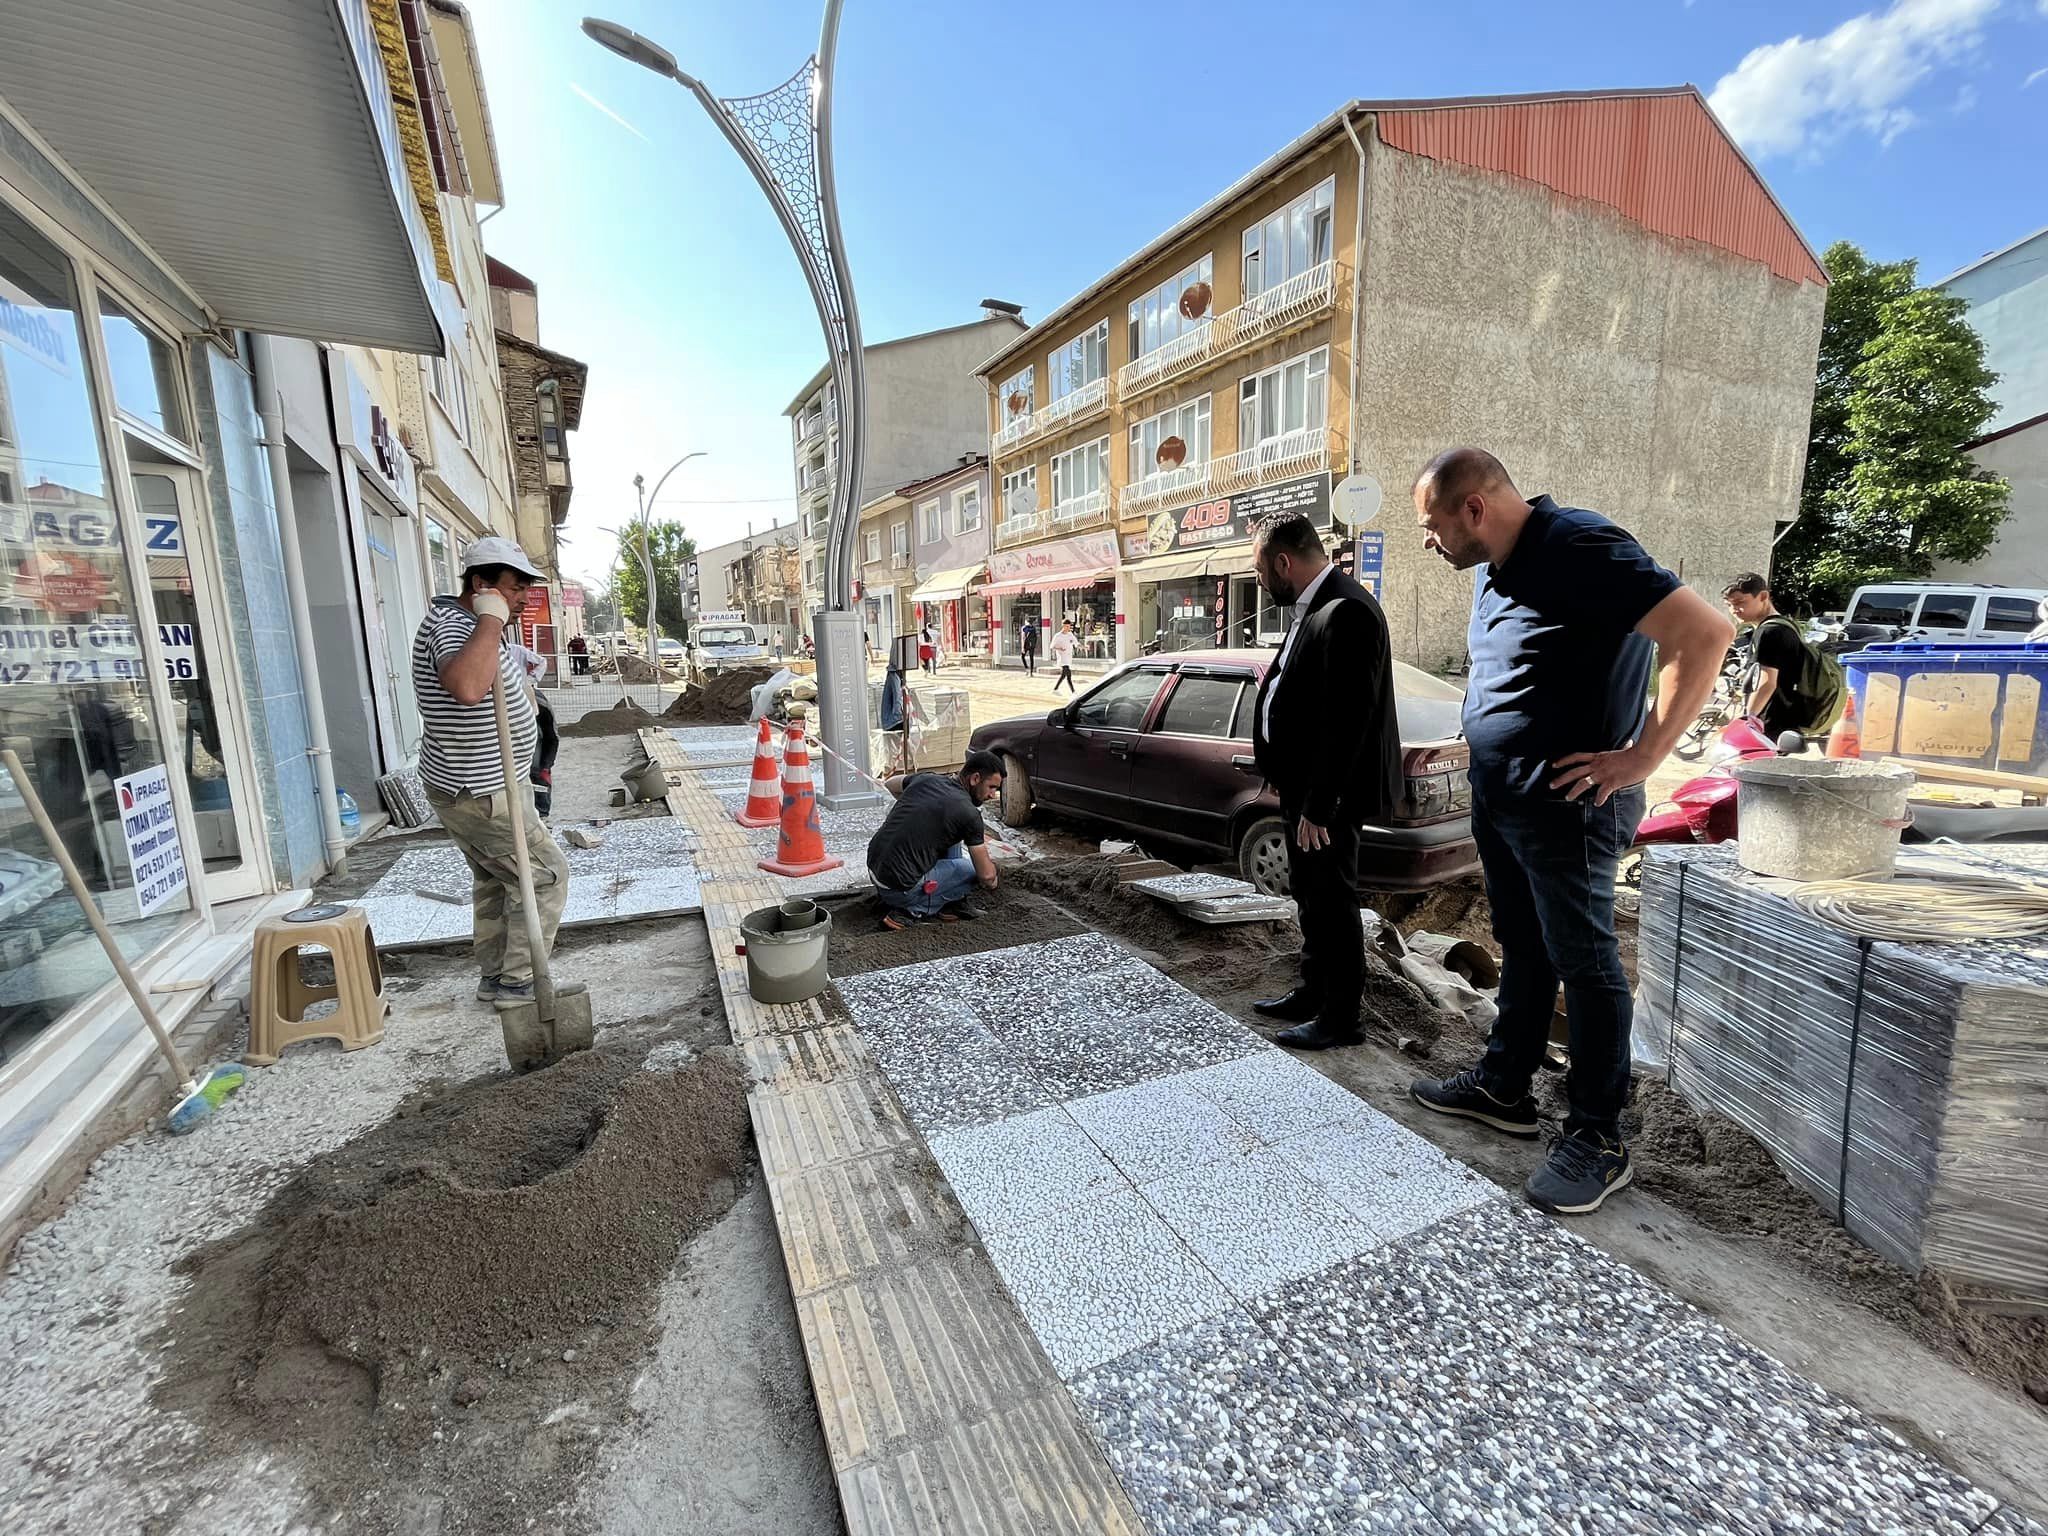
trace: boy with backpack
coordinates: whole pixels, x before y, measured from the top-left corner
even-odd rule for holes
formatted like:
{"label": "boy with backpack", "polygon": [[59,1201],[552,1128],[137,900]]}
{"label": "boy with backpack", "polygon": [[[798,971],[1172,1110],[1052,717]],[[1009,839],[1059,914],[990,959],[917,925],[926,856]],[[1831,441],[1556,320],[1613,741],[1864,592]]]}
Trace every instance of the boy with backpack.
{"label": "boy with backpack", "polygon": [[1840,710],[1845,690],[1843,674],[1837,661],[1809,644],[1794,621],[1776,611],[1765,576],[1754,572],[1741,575],[1724,590],[1725,602],[1738,622],[1754,625],[1752,651],[1756,674],[1745,712],[1760,719],[1766,734],[1773,737],[1791,729],[1811,737],[1824,733]]}

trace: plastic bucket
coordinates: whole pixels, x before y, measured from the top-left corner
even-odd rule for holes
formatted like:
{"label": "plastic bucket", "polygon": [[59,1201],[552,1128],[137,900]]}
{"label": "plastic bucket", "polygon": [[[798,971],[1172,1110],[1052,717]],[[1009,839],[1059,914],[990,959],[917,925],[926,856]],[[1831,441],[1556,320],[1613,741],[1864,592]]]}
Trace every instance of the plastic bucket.
{"label": "plastic bucket", "polygon": [[799,903],[787,903],[758,909],[743,916],[739,929],[745,942],[748,989],[755,1001],[773,1004],[802,1002],[820,993],[827,984],[828,945],[832,926],[830,914],[812,903],[804,902],[811,915],[796,917],[796,926],[790,926],[783,908]]}
{"label": "plastic bucket", "polygon": [[1910,820],[1906,803],[1916,775],[1907,766],[1852,759],[1780,758],[1735,764],[1733,771],[1738,784],[1739,860],[1743,867],[1758,874],[1805,881],[1831,880],[1892,873],[1902,831]]}

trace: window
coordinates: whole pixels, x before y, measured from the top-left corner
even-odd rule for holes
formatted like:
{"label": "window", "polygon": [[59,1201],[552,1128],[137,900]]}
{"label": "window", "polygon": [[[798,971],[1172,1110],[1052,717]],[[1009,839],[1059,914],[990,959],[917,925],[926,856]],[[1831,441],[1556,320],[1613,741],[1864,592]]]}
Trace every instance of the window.
{"label": "window", "polygon": [[1250,741],[1254,739],[1254,717],[1259,690],[1254,686],[1248,686],[1243,691],[1237,705],[1230,734],[1232,739]]}
{"label": "window", "polygon": [[1295,433],[1326,428],[1327,422],[1326,400],[1328,348],[1320,348],[1310,354],[1241,380],[1239,437],[1240,449],[1273,443]]}
{"label": "window", "polygon": [[1164,673],[1156,669],[1142,669],[1118,675],[1080,700],[1074,707],[1073,721],[1076,727],[1131,730],[1141,730],[1145,715],[1157,693]]}
{"label": "window", "polygon": [[452,560],[449,536],[444,526],[431,518],[424,520],[429,552],[429,560],[436,594],[454,597],[459,593]]}
{"label": "window", "polygon": [[1052,457],[1053,502],[1055,515],[1074,509],[1106,489],[1108,482],[1108,437]]}
{"label": "window", "polygon": [[1198,466],[1209,462],[1211,450],[1211,396],[1205,394],[1195,400],[1171,407],[1131,427],[1129,476],[1135,481],[1179,466],[1159,463],[1158,452],[1161,442],[1178,437],[1186,450],[1181,465]]}
{"label": "window", "polygon": [[1330,178],[1243,233],[1243,293],[1248,301],[1331,259],[1334,179]]}
{"label": "window", "polygon": [[563,462],[567,457],[561,422],[561,410],[558,382],[547,378],[537,386],[538,411],[542,449],[546,459]]}
{"label": "window", "polygon": [[1187,332],[1196,330],[1207,324],[1212,315],[1212,306],[1205,305],[1199,315],[1192,319],[1187,318],[1180,310],[1182,295],[1197,283],[1213,285],[1213,255],[1205,253],[1200,259],[1129,305],[1127,328],[1129,357],[1137,360]]}
{"label": "window", "polygon": [[1032,515],[1038,511],[1037,478],[1036,466],[1032,465],[1005,475],[1003,479],[1002,520],[1007,521]]}
{"label": "window", "polygon": [[444,408],[461,440],[468,444],[472,438],[472,421],[467,377],[459,362],[450,357],[431,357],[433,392]]}
{"label": "window", "polygon": [[890,531],[891,551],[893,555],[902,556],[908,554],[910,543],[910,526],[907,520],[892,524]]}
{"label": "window", "polygon": [[1964,592],[1930,592],[1923,598],[1918,620],[1920,627],[1940,629],[1969,629],[1976,605],[1976,594]]}
{"label": "window", "polygon": [[998,386],[997,397],[999,420],[1005,428],[1029,419],[1035,404],[1035,366],[1027,366]]}
{"label": "window", "polygon": [[1990,632],[2028,634],[2040,621],[2037,612],[2037,600],[2030,597],[1991,596],[1988,600],[1983,628]]}
{"label": "window", "polygon": [[1181,675],[1177,680],[1157,728],[1158,732],[1225,739],[1230,733],[1243,683],[1242,678]]}
{"label": "window", "polygon": [[942,503],[937,499],[919,506],[920,541],[927,544],[941,543],[943,535]]}
{"label": "window", "polygon": [[978,529],[981,525],[981,511],[979,486],[970,486],[958,491],[955,501],[955,532],[963,534]]}
{"label": "window", "polygon": [[879,530],[867,530],[863,537],[864,560],[871,563],[879,562],[881,558],[881,538]]}
{"label": "window", "polygon": [[1051,353],[1048,358],[1050,399],[1056,401],[1105,377],[1107,372],[1107,347],[1108,321],[1104,320],[1095,328],[1076,337],[1067,345]]}
{"label": "window", "polygon": [[1916,594],[1909,591],[1883,590],[1866,591],[1857,601],[1846,622],[1851,623],[1902,626],[1911,623]]}
{"label": "window", "polygon": [[102,335],[105,341],[117,408],[122,414],[179,442],[191,442],[182,408],[176,358],[172,348],[128,314],[104,292],[99,297]]}

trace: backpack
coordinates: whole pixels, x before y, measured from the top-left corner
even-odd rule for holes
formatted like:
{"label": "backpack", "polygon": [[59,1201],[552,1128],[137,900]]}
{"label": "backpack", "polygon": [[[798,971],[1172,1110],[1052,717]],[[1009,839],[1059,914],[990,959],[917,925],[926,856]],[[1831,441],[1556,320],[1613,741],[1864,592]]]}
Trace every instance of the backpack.
{"label": "backpack", "polygon": [[1846,676],[1837,659],[1809,642],[1792,620],[1781,614],[1775,614],[1757,626],[1759,641],[1765,625],[1783,623],[1791,630],[1801,649],[1802,659],[1797,677],[1783,680],[1792,692],[1812,702],[1814,709],[1813,723],[1806,729],[1809,735],[1825,731],[1840,713],[1847,690]]}

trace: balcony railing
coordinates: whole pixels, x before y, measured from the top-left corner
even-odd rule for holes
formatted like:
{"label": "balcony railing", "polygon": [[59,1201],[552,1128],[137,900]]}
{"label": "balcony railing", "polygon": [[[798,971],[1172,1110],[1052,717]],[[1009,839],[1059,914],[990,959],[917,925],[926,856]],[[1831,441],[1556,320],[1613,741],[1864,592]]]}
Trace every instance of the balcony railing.
{"label": "balcony railing", "polygon": [[1050,519],[1046,511],[1010,515],[996,525],[995,540],[998,548],[1029,541],[1042,536],[1048,531]]}
{"label": "balcony railing", "polygon": [[1120,495],[1121,510],[1126,515],[1144,513],[1172,502],[1199,499],[1208,494],[1214,466],[1206,461],[1199,464],[1183,464],[1172,469],[1153,473],[1123,488]]}
{"label": "balcony railing", "polygon": [[1118,376],[1118,396],[1128,401],[1195,371],[1228,354],[1283,333],[1318,316],[1333,306],[1337,290],[1338,265],[1327,261],[1294,276],[1216,316],[1207,323],[1124,365]]}
{"label": "balcony railing", "polygon": [[1113,497],[1109,489],[1105,488],[1055,505],[1049,518],[1053,529],[1063,533],[1097,525],[1108,519]]}
{"label": "balcony railing", "polygon": [[1306,428],[1274,438],[1212,462],[1208,494],[1220,494],[1239,491],[1328,468],[1331,459],[1330,436],[1326,427]]}
{"label": "balcony railing", "polygon": [[996,452],[1006,452],[1091,419],[1107,410],[1110,397],[1110,380],[1105,376],[1068,393],[1039,410],[1011,419],[995,433],[993,441]]}
{"label": "balcony railing", "polygon": [[889,560],[889,565],[892,570],[903,570],[909,566],[910,558],[907,551],[892,551]]}

